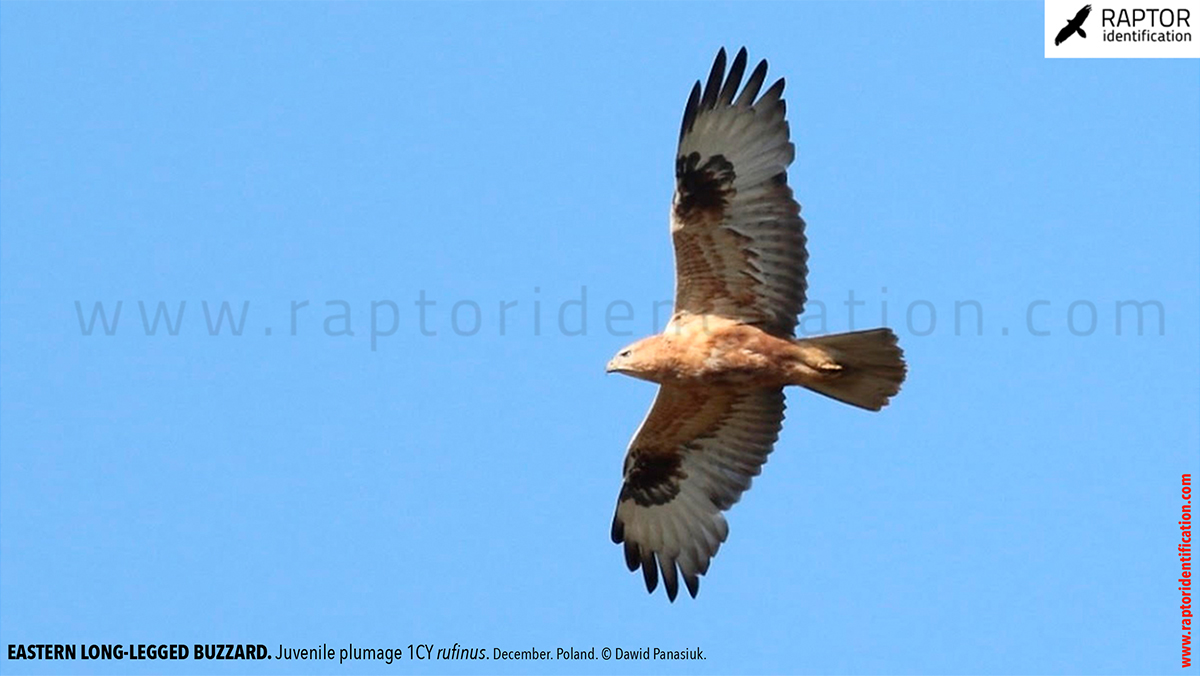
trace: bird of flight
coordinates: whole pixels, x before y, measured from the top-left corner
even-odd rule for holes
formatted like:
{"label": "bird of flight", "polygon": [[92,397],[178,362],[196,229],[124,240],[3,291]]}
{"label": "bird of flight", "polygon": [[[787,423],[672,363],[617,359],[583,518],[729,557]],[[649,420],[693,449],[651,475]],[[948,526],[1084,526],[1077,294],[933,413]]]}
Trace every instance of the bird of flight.
{"label": "bird of flight", "polygon": [[647,590],[654,592],[660,573],[669,599],[675,600],[681,576],[692,597],[729,530],[724,515],[759,473],[778,436],[784,416],[784,386],[796,385],[857,407],[877,412],[897,393],[907,371],[895,334],[885,328],[800,339],[793,334],[806,297],[806,239],[799,207],[787,182],[786,168],[795,158],[782,98],[784,79],[779,79],[760,96],[768,65],[762,60],[741,87],[748,56],[743,47],[726,75],[726,52],[720,50],[703,89],[697,80],[684,112],[676,161],[676,186],[669,223],[677,262],[673,316],[664,332],[626,346],[608,363],[607,370],[660,384],[649,413],[631,440],[624,464],[624,478],[611,531],[613,542],[622,544],[629,571],[642,569]]}
{"label": "bird of flight", "polygon": [[1092,6],[1088,4],[1078,11],[1074,18],[1068,21],[1067,25],[1060,30],[1056,36],[1055,41],[1056,47],[1077,32],[1083,38],[1087,37],[1082,25],[1091,12]]}

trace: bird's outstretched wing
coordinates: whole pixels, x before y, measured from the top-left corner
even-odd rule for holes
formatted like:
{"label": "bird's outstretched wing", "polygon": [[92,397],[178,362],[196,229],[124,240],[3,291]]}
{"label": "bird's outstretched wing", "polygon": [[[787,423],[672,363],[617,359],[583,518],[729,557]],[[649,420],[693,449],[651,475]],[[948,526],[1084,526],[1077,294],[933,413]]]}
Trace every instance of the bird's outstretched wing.
{"label": "bird's outstretched wing", "polygon": [[632,572],[641,566],[648,591],[656,589],[660,571],[669,599],[675,600],[680,575],[693,598],[698,593],[699,577],[707,572],[710,560],[727,537],[728,526],[721,512],[732,506],[751,485],[751,477],[758,475],[777,438],[784,415],[784,396],[781,389],[734,391],[661,386],[647,417],[633,437],[624,462],[624,480],[612,526],[612,541],[624,544],[625,561]]}
{"label": "bird's outstretched wing", "polygon": [[714,314],[753,324],[778,335],[791,335],[804,304],[807,274],[804,226],[799,207],[787,182],[786,168],[795,159],[782,96],[784,79],[778,80],[759,96],[767,72],[767,61],[760,62],[741,89],[747,54],[744,48],[738,52],[726,77],[726,56],[723,48],[718,54],[706,84],[695,83],[684,114],[676,163],[676,187],[670,221],[676,256],[675,313],[699,315]]}
{"label": "bird's outstretched wing", "polygon": [[1080,9],[1077,13],[1074,18],[1070,23],[1077,27],[1081,26],[1089,15],[1093,7],[1089,4]]}

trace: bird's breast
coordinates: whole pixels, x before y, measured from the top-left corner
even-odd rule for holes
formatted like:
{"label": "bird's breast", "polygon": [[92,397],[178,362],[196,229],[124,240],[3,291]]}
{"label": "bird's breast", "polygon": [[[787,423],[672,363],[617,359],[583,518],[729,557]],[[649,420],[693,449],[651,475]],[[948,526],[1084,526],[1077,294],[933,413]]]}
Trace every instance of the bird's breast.
{"label": "bird's breast", "polygon": [[675,384],[716,387],[770,387],[782,385],[787,379],[788,350],[794,349],[788,341],[772,336],[752,326],[737,325],[691,334],[676,342],[677,348],[672,368],[665,376]]}

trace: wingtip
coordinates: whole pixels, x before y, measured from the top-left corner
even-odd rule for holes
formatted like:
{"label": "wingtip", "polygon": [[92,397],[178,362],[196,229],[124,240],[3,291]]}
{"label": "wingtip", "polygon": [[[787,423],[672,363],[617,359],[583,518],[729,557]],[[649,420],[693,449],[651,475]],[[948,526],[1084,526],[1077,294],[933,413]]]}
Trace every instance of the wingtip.
{"label": "wingtip", "polygon": [[682,121],[679,137],[680,143],[691,129],[697,115],[701,96],[701,82],[697,80],[692,88]]}
{"label": "wingtip", "polygon": [[638,554],[636,546],[627,542],[624,551],[627,568],[631,573],[637,570],[640,564],[640,557]]}
{"label": "wingtip", "polygon": [[762,59],[757,65],[748,80],[742,92],[737,98],[734,105],[741,107],[748,107],[752,106],[758,94],[765,79],[768,67],[767,59]]}
{"label": "wingtip", "polygon": [[771,85],[754,104],[755,110],[774,110],[781,102],[786,81],[781,77],[772,83]]}
{"label": "wingtip", "polygon": [[731,65],[723,86],[717,99],[717,104],[721,106],[728,106],[732,104],[734,96],[741,85],[742,78],[745,70],[747,59],[747,52],[744,46],[738,52]]}
{"label": "wingtip", "polygon": [[678,578],[675,560],[667,560],[662,567],[662,579],[669,599],[673,604],[678,594]]}
{"label": "wingtip", "polygon": [[652,552],[648,557],[642,559],[641,563],[644,579],[648,593],[653,593],[657,587],[658,583],[658,569],[655,556]]}
{"label": "wingtip", "polygon": [[726,54],[723,46],[719,51],[715,59],[711,70],[704,86],[703,93],[700,103],[700,110],[709,110],[715,105],[724,79],[726,68]]}

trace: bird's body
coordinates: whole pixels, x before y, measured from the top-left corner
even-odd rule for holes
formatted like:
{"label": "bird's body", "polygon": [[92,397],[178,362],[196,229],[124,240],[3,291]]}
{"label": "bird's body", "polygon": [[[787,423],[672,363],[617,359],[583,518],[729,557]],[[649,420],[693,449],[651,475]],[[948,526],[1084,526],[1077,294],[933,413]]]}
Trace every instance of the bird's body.
{"label": "bird's body", "polygon": [[675,311],[665,331],[622,349],[607,369],[660,384],[658,396],[631,443],[625,459],[624,480],[612,526],[612,541],[623,544],[629,570],[642,569],[648,591],[655,590],[660,572],[670,600],[675,600],[680,576],[692,595],[729,530],[722,513],[734,504],[760,471],[783,426],[784,386],[797,385],[867,410],[880,410],[899,389],[907,371],[894,334],[888,328],[796,339],[794,329],[805,300],[807,265],[805,225],[787,182],[786,168],[794,158],[780,79],[759,96],[766,75],[767,63],[762,60],[741,88],[747,53],[741,49],[725,77],[726,56],[722,48],[703,89],[697,81],[685,110],[676,160],[676,186],[670,224],[676,256]]}
{"label": "bird's body", "polygon": [[782,338],[751,325],[715,315],[689,317],[670,326],[665,332],[635,343],[638,362],[609,369],[663,385],[687,387],[736,388],[781,388],[788,385],[818,387],[834,381],[843,376],[844,367],[831,352],[817,341]]}
{"label": "bird's body", "polygon": [[792,343],[753,327],[726,318],[714,317],[693,317],[675,324],[662,334],[650,337],[637,344],[638,363],[610,369],[661,384],[690,387],[781,387],[787,384],[793,370],[801,368],[800,349]]}

